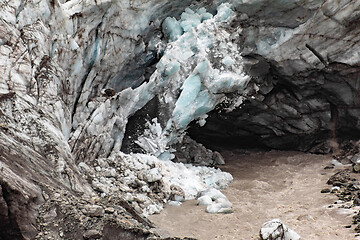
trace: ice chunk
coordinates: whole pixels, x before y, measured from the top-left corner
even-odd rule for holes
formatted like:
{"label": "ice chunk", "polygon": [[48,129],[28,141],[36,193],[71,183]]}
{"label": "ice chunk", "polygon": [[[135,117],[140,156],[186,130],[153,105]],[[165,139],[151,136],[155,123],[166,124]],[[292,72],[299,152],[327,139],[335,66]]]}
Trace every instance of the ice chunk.
{"label": "ice chunk", "polygon": [[186,7],[185,12],[184,11],[181,15],[181,22],[180,24],[184,31],[184,32],[188,32],[191,28],[198,26],[201,22],[201,16],[197,13]]}
{"label": "ice chunk", "polygon": [[210,64],[208,60],[204,60],[206,61],[203,61],[199,63],[198,64],[194,70],[194,73],[199,74],[199,76],[203,79],[207,79],[208,77],[210,66]]}
{"label": "ice chunk", "polygon": [[168,205],[173,206],[180,206],[182,203],[178,201],[170,201],[169,200]]}
{"label": "ice chunk", "polygon": [[217,203],[213,203],[213,204],[208,205],[206,209],[206,212],[209,213],[218,213],[221,208],[221,204]]}
{"label": "ice chunk", "polygon": [[197,201],[197,204],[200,205],[209,205],[213,203],[212,198],[206,195],[205,196],[199,197]]}
{"label": "ice chunk", "polygon": [[218,22],[220,22],[228,20],[231,15],[233,15],[233,11],[231,9],[231,5],[228,3],[222,3],[217,9],[218,12],[217,13],[215,17],[215,20]]}
{"label": "ice chunk", "polygon": [[198,9],[197,13],[201,16],[201,22],[205,21],[206,20],[210,19],[214,16],[210,13],[206,12],[206,10],[203,6],[202,8]]}
{"label": "ice chunk", "polygon": [[241,75],[230,72],[227,72],[223,73],[219,76],[214,81],[210,83],[210,88],[214,93],[217,92],[231,92],[236,90],[240,91],[244,89],[247,85],[250,79],[250,77],[246,75]]}
{"label": "ice chunk", "polygon": [[201,196],[207,196],[209,197],[214,201],[220,198],[226,198],[224,194],[223,194],[218,190],[214,188],[210,188],[206,190],[201,193]]}
{"label": "ice chunk", "polygon": [[164,161],[168,161],[174,159],[175,157],[175,155],[170,153],[169,151],[164,151],[166,152],[162,152],[158,157],[160,159]]}
{"label": "ice chunk", "polygon": [[235,63],[234,59],[229,56],[227,56],[223,58],[222,63],[227,66],[231,66]]}
{"label": "ice chunk", "polygon": [[173,117],[174,121],[178,126],[180,128],[184,128],[193,120],[191,112],[189,108],[191,105],[195,100],[200,91],[201,87],[201,81],[199,76],[197,75],[190,75],[185,81],[182,87],[182,91],[176,103],[175,109],[174,109],[173,113]]}
{"label": "ice chunk", "polygon": [[145,214],[145,215],[149,214],[150,215],[157,213],[160,213],[163,208],[161,205],[158,205],[152,204],[147,207],[146,208],[144,212],[148,214]]}
{"label": "ice chunk", "polygon": [[206,209],[206,212],[209,213],[232,213],[233,211],[231,207],[222,207],[222,204],[220,203],[214,203],[209,205],[208,205]]}
{"label": "ice chunk", "polygon": [[143,134],[143,135],[138,138],[135,142],[137,144],[142,148],[148,153],[153,155],[158,156],[162,153],[165,152],[166,148],[167,141],[166,136],[162,134],[162,130],[161,125],[157,122],[157,118],[153,118],[152,121],[154,123],[147,122],[146,124],[147,130],[146,128]]}
{"label": "ice chunk", "polygon": [[232,203],[226,198],[219,198],[214,202],[217,203],[221,204],[221,207],[224,208],[230,208],[232,207]]}
{"label": "ice chunk", "polygon": [[166,65],[165,70],[164,72],[166,76],[170,76],[174,74],[178,71],[179,71],[180,67],[180,63],[176,61],[173,61]]}
{"label": "ice chunk", "polygon": [[337,160],[336,159],[332,159],[331,163],[332,161],[332,165],[337,166],[342,166],[343,164]]}
{"label": "ice chunk", "polygon": [[146,174],[146,180],[149,182],[154,182],[159,180],[163,177],[162,176],[158,168],[153,168],[149,170]]}
{"label": "ice chunk", "polygon": [[[208,189],[211,191],[207,191],[203,192],[203,193],[207,194],[200,198],[207,197],[211,199],[216,201],[212,202],[211,202],[207,205],[206,212],[211,213],[231,213],[232,211],[232,203],[221,193],[217,190],[216,189],[212,190]],[[211,194],[214,197],[210,197]]]}
{"label": "ice chunk", "polygon": [[264,223],[260,231],[260,235],[262,239],[268,240],[273,239],[296,240],[299,240],[301,237],[294,231],[290,229],[284,224],[282,223],[280,219],[274,219],[265,223]]}
{"label": "ice chunk", "polygon": [[73,51],[78,49],[79,47],[79,46],[73,38],[72,37],[69,41],[71,51],[72,49]]}
{"label": "ice chunk", "polygon": [[163,32],[173,41],[175,41],[183,34],[183,30],[178,21],[173,17],[167,17],[164,21],[162,27]]}

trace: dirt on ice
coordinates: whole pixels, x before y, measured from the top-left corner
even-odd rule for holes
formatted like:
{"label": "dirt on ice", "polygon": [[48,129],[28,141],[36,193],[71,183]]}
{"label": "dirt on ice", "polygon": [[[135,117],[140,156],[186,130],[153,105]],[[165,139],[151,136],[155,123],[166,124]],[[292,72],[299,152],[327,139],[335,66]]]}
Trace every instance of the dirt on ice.
{"label": "dirt on ice", "polygon": [[234,182],[223,192],[233,204],[234,213],[228,214],[206,214],[204,206],[197,206],[195,200],[187,201],[180,206],[167,206],[160,214],[149,217],[158,227],[163,235],[183,237],[192,237],[202,240],[210,240],[215,239],[228,240],[232,239],[241,240],[259,239],[259,231],[263,223],[275,218],[279,218],[290,228],[294,230],[304,239],[344,240],[351,239],[356,239],[354,230],[345,227],[351,225],[355,209],[338,208],[334,203],[338,198],[332,193],[321,193],[322,189],[331,187],[325,184],[330,176],[336,172],[338,167],[331,169],[323,169],[331,164],[331,156],[308,154],[297,152],[272,151],[268,152],[222,152],[227,164],[221,168],[234,176]]}

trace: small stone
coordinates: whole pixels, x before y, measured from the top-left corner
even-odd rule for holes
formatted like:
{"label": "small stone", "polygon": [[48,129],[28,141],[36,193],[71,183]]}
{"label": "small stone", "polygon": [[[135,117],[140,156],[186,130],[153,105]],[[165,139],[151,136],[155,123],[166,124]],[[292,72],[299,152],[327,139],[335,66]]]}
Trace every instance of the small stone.
{"label": "small stone", "polygon": [[109,207],[105,208],[105,213],[107,213],[111,214],[115,212],[115,209],[112,207]]}
{"label": "small stone", "polygon": [[355,164],[356,164],[360,163],[360,153],[355,154],[353,157],[352,155],[351,162],[353,162]]}
{"label": "small stone", "polygon": [[343,170],[338,172],[331,176],[327,182],[327,184],[332,185],[330,184],[334,185],[334,182],[339,182],[344,183],[350,180],[350,175],[349,173],[350,171],[346,169],[347,170]]}
{"label": "small stone", "polygon": [[85,212],[85,214],[91,217],[99,217],[103,216],[104,212],[104,210],[101,206],[95,205],[86,205],[84,206]]}
{"label": "small stone", "polygon": [[332,182],[334,183],[331,185],[336,186],[340,187],[344,185],[344,184],[339,181],[334,181],[336,182]]}
{"label": "small stone", "polygon": [[87,230],[83,235],[84,239],[98,239],[102,237],[102,233],[100,231],[96,230],[92,230],[94,229],[90,230]]}
{"label": "small stone", "polygon": [[356,206],[360,206],[360,199],[357,197],[355,197],[353,201],[353,204]]}
{"label": "small stone", "polygon": [[50,196],[49,198],[49,195],[45,192],[43,190],[42,195],[45,201],[49,200]]}
{"label": "small stone", "polygon": [[333,166],[327,166],[323,169],[333,169],[335,167]]}
{"label": "small stone", "polygon": [[360,170],[360,164],[358,163],[354,165],[353,168],[354,173],[355,172],[359,172]]}
{"label": "small stone", "polygon": [[84,173],[88,173],[90,171],[90,167],[85,163],[84,162],[80,162],[78,165],[78,166],[81,172],[82,171]]}
{"label": "small stone", "polygon": [[106,169],[104,173],[104,176],[107,177],[116,177],[117,175],[117,173],[115,169],[113,168],[109,168],[111,169]]}
{"label": "small stone", "polygon": [[220,165],[224,165],[225,163],[225,161],[221,154],[218,152],[216,151],[214,152],[212,157],[215,163],[215,164]]}
{"label": "small stone", "polygon": [[321,192],[322,193],[329,193],[331,190],[327,188],[326,189],[322,189]]}
{"label": "small stone", "polygon": [[345,225],[347,226],[343,226],[346,228],[351,228],[351,225]]}
{"label": "small stone", "polygon": [[300,221],[315,221],[315,219],[309,214],[304,214],[306,215],[301,215],[297,217],[297,220]]}

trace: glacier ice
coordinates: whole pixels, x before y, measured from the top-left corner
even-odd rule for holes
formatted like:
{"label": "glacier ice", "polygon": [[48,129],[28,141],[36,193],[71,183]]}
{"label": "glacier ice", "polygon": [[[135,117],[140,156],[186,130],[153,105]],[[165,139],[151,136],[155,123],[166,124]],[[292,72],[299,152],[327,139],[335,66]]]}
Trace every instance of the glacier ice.
{"label": "glacier ice", "polygon": [[151,77],[149,83],[155,83],[155,89],[166,84],[166,88],[162,90],[164,98],[160,99],[161,103],[173,110],[170,118],[160,119],[160,122],[167,122],[162,131],[161,136],[149,135],[146,129],[144,136],[140,136],[137,142],[147,152],[158,156],[167,151],[167,147],[179,140],[190,122],[196,120],[203,126],[208,112],[214,109],[216,105],[220,103],[226,99],[225,93],[236,93],[242,101],[247,94],[245,90],[250,79],[243,70],[243,62],[237,45],[231,42],[231,34],[227,32],[226,25],[236,15],[231,9],[231,5],[226,3],[220,5],[217,9],[217,14],[213,16],[203,8],[195,11],[187,8],[179,20],[168,18],[163,22],[163,32],[169,36],[170,40],[162,57],[156,66],[156,70]]}
{"label": "glacier ice", "polygon": [[163,32],[173,41],[177,40],[179,36],[180,36],[183,34],[183,30],[178,21],[173,17],[169,17],[165,19],[162,25]]}
{"label": "glacier ice", "polygon": [[210,188],[206,190],[202,192],[201,191],[201,196],[197,200],[199,205],[206,205],[206,212],[211,213],[231,213],[232,211],[232,203],[228,200],[224,194],[223,194],[218,190],[214,188]]}

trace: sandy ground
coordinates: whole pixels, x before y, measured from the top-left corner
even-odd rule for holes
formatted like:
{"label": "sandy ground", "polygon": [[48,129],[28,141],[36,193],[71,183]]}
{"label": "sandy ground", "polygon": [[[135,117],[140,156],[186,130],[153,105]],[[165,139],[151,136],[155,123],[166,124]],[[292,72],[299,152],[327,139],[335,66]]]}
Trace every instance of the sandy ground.
{"label": "sandy ground", "polygon": [[336,169],[325,170],[324,167],[331,164],[331,156],[316,155],[294,152],[271,151],[244,154],[232,152],[222,152],[227,164],[222,169],[231,173],[235,181],[223,192],[233,204],[234,214],[207,214],[204,206],[197,206],[195,200],[184,202],[181,207],[168,206],[159,214],[148,217],[159,227],[161,234],[182,237],[194,237],[201,240],[222,239],[226,240],[231,239],[242,240],[259,239],[259,231],[263,223],[274,218],[279,218],[287,225],[301,235],[303,239],[317,240],[315,239],[338,240],[356,239],[354,230],[344,227],[351,224],[354,210],[334,207],[329,208],[337,199],[335,195],[320,193],[321,189],[328,187],[325,183],[331,175],[335,173]]}

